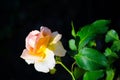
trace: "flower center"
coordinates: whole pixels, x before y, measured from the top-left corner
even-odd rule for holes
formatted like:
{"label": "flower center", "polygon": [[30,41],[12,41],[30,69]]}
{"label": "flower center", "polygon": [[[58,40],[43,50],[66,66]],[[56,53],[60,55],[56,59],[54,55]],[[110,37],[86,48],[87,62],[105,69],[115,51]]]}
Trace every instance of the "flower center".
{"label": "flower center", "polygon": [[36,43],[34,44],[36,44],[35,48],[31,51],[30,50],[30,54],[34,55],[35,56],[40,57],[40,61],[43,61],[46,56],[45,51],[49,43],[51,36],[49,35],[44,37],[39,39],[38,38],[38,42],[37,40]]}

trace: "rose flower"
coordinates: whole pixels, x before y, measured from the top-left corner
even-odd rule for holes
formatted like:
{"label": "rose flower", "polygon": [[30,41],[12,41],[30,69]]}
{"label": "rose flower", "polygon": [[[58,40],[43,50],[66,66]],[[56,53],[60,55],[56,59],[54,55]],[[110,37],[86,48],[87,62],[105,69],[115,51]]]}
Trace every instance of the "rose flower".
{"label": "rose flower", "polygon": [[57,31],[52,33],[50,29],[46,27],[43,27],[43,25],[40,29],[40,31],[36,30],[31,31],[26,38],[25,43],[26,41],[25,46],[26,44],[26,49],[24,49],[21,56],[20,57],[24,59],[28,64],[34,64],[34,66],[37,71],[46,73],[50,71],[49,70],[54,68],[56,63],[55,60],[54,56],[58,56],[61,57],[65,56],[66,51],[63,46],[60,40],[62,36],[62,35],[57,32]]}

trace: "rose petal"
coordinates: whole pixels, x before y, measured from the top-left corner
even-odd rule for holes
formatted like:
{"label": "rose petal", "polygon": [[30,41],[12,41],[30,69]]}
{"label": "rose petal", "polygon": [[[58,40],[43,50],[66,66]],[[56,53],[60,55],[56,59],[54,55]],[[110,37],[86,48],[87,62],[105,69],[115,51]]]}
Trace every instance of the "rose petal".
{"label": "rose petal", "polygon": [[35,61],[31,59],[25,59],[25,62],[29,64],[34,64]]}
{"label": "rose petal", "polygon": [[57,32],[53,32],[52,35],[52,40],[50,44],[55,44],[56,43],[61,39],[62,35],[60,34],[56,31]]}
{"label": "rose petal", "polygon": [[42,72],[46,73],[49,72],[49,69],[53,69],[55,65],[54,53],[48,49],[46,49],[46,57],[44,61],[41,62],[37,61],[39,62],[35,62],[34,66],[36,70]]}
{"label": "rose petal", "polygon": [[49,68],[43,63],[35,63],[34,66],[37,71],[47,73],[49,72]]}
{"label": "rose petal", "polygon": [[33,64],[37,59],[38,61],[39,57],[30,55],[27,49],[24,49],[21,56],[20,57],[24,59],[28,64]]}
{"label": "rose petal", "polygon": [[61,57],[65,56],[66,51],[63,46],[61,42],[59,40],[57,43],[49,46],[50,49],[53,50],[53,51],[56,56],[60,56]]}
{"label": "rose petal", "polygon": [[31,32],[30,32],[26,38],[26,47],[29,51],[30,49],[35,47],[35,42],[37,37],[40,32],[36,30],[35,30]]}
{"label": "rose petal", "polygon": [[51,30],[49,28],[42,26],[41,25],[40,32],[40,37],[45,37],[43,36],[51,35]]}
{"label": "rose petal", "polygon": [[46,61],[47,64],[48,62],[47,66],[51,69],[53,69],[55,65],[55,62],[54,55],[53,51],[52,51],[48,49],[46,49],[46,52],[47,56],[45,61]]}

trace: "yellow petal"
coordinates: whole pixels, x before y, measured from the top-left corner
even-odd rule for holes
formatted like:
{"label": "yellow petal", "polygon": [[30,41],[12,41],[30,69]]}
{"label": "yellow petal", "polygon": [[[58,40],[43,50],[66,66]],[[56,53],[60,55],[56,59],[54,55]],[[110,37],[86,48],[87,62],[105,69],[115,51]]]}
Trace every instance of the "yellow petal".
{"label": "yellow petal", "polygon": [[60,34],[56,31],[57,32],[53,32],[52,35],[50,45],[53,44],[57,43],[61,38],[63,36]]}
{"label": "yellow petal", "polygon": [[55,44],[53,44],[48,47],[49,49],[53,51],[56,56],[61,56],[59,57],[65,56],[66,51],[63,46],[61,42],[59,41]]}

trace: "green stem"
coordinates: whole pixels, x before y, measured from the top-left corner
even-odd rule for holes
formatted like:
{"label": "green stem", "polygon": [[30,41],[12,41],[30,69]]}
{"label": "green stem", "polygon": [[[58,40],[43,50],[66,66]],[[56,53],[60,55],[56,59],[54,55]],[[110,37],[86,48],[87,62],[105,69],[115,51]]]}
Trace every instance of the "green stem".
{"label": "green stem", "polygon": [[75,61],[72,65],[71,70],[73,72],[74,65],[77,63]]}
{"label": "green stem", "polygon": [[75,78],[72,72],[61,62],[57,61],[57,64],[60,64],[68,73],[72,76],[72,80],[75,80]]}

